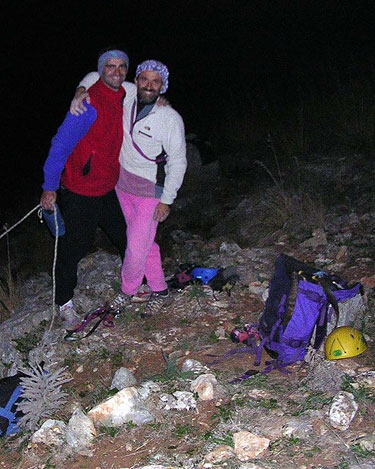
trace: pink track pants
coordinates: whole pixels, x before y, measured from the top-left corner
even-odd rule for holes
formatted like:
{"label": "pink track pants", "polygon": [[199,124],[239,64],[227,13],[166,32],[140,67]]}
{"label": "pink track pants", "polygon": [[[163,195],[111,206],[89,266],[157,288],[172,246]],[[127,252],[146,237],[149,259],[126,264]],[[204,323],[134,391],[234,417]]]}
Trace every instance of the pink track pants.
{"label": "pink track pants", "polygon": [[136,294],[145,275],[148,284],[152,291],[161,291],[166,289],[167,287],[163,270],[159,246],[155,241],[158,222],[153,219],[154,211],[160,200],[155,198],[143,197],[138,196],[116,189],[117,194],[127,225],[127,246],[121,272],[122,284],[121,288],[124,293],[130,295]]}

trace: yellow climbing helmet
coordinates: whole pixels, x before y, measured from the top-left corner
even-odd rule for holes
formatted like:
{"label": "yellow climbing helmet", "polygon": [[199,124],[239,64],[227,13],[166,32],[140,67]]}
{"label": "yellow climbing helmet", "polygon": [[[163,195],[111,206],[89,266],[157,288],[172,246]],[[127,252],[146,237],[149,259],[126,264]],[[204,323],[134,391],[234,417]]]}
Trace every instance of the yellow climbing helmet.
{"label": "yellow climbing helmet", "polygon": [[326,359],[331,360],[354,357],[364,352],[368,347],[365,339],[362,333],[358,330],[349,326],[342,326],[333,330],[326,339],[324,347]]}

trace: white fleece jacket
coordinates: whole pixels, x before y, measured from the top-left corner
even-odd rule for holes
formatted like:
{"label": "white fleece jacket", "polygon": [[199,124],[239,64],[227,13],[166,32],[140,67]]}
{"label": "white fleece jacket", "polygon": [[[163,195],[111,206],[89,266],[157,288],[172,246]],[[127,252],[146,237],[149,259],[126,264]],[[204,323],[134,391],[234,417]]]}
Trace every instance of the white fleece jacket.
{"label": "white fleece jacket", "polygon": [[[165,168],[166,175],[163,192],[159,201],[166,204],[172,204],[182,184],[187,165],[185,135],[183,120],[175,110],[169,106],[161,106],[155,105],[149,114],[135,123],[133,131],[133,139],[147,157],[154,158],[160,154],[163,148],[168,156]],[[124,136],[119,158],[121,166],[129,172],[156,184],[157,165],[153,162],[146,159],[134,148],[130,134],[132,105],[136,100],[137,89],[135,85],[129,82],[124,82],[123,86],[126,92],[123,116]],[[99,77],[98,72],[91,72],[80,82],[79,86],[83,86],[87,89],[95,83]]]}

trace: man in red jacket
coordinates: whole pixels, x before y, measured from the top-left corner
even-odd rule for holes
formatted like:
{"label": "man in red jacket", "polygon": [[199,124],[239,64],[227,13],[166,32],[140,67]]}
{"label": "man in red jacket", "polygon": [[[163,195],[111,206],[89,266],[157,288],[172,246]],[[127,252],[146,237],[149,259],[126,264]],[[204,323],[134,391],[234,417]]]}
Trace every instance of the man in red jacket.
{"label": "man in red jacket", "polygon": [[65,226],[65,233],[59,240],[56,267],[56,302],[60,307],[60,316],[66,329],[73,329],[82,319],[75,311],[72,299],[77,282],[77,264],[88,252],[95,239],[96,229],[100,226],[118,250],[123,260],[126,244],[126,225],[114,188],[119,176],[119,154],[123,136],[122,122],[124,90],[121,84],[125,80],[129,62],[128,56],[121,50],[110,50],[100,55],[98,62],[98,70],[100,78],[90,89],[90,104],[86,104],[87,112],[77,116],[68,113],[53,140],[44,168],[44,176],[43,191],[40,203],[45,210],[54,210],[58,189],[60,189],[60,203]]}

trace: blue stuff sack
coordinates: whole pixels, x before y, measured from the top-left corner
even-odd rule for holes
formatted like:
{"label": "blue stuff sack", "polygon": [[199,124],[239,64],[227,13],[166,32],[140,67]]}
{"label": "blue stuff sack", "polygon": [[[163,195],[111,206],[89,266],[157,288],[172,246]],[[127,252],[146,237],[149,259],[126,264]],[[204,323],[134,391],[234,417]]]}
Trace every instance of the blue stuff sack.
{"label": "blue stuff sack", "polygon": [[[52,235],[56,237],[57,230],[58,228],[58,235],[59,237],[65,234],[65,224],[58,206],[55,202],[55,210],[54,212],[50,210],[42,209],[42,214],[45,221]],[[56,213],[56,222],[55,220],[55,211],[57,212]],[[56,228],[56,223],[57,221],[57,226]]]}
{"label": "blue stuff sack", "polygon": [[220,269],[218,268],[211,268],[195,267],[190,273],[190,274],[193,278],[198,280],[202,282],[206,286],[218,273]]}

